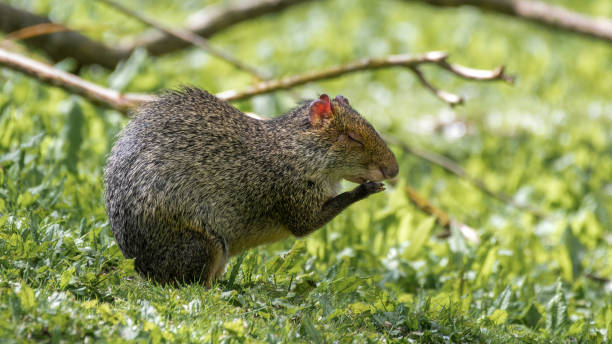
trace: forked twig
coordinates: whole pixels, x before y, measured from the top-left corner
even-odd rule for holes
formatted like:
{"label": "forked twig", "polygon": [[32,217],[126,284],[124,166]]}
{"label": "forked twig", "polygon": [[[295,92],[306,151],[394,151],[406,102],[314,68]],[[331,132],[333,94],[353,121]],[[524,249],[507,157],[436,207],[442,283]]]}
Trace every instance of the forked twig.
{"label": "forked twig", "polygon": [[[504,73],[503,68],[499,68],[493,71],[479,70],[446,63],[446,54],[438,52],[431,52],[420,55],[395,55],[384,58],[374,58],[364,59],[343,65],[328,68],[323,70],[305,73],[279,79],[260,82],[242,91],[228,90],[215,95],[220,98],[228,101],[244,99],[282,89],[289,89],[310,82],[338,77],[342,75],[359,71],[395,67],[414,67],[425,64],[434,64],[446,69],[459,76],[466,79],[483,81],[504,80],[511,83],[512,78]],[[122,94],[84,80],[73,74],[64,72],[53,67],[31,59],[25,56],[0,49],[0,65],[7,67],[34,77],[49,84],[63,88],[95,102],[118,110],[126,114],[130,107],[136,106],[139,102],[154,99],[154,95],[138,94]]]}
{"label": "forked twig", "polygon": [[495,81],[500,80],[512,83],[513,77],[505,74],[503,66],[492,70],[478,70],[446,62],[449,55],[443,52],[429,52],[421,55],[411,55],[407,54],[393,55],[382,58],[368,58],[341,65],[336,66],[321,70],[258,83],[242,91],[232,90],[222,92],[216,95],[224,100],[237,100],[278,90],[283,90],[315,81],[335,78],[343,75],[361,71],[395,67],[407,67],[418,76],[421,82],[441,99],[451,105],[455,105],[463,101],[461,97],[450,93],[438,90],[426,81],[422,73],[418,70],[417,66],[429,64],[436,65],[464,79],[483,81]]}
{"label": "forked twig", "polygon": [[463,103],[463,98],[457,95],[437,88],[428,82],[418,67],[414,66],[413,67],[409,67],[416,75],[422,85],[434,93],[438,98],[452,106],[459,105]]}

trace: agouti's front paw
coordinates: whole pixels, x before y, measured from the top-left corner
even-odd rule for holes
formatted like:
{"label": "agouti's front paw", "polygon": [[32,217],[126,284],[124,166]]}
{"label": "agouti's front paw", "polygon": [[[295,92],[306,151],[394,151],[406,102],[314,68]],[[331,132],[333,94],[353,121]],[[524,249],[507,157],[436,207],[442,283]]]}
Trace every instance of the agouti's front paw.
{"label": "agouti's front paw", "polygon": [[385,187],[383,183],[377,182],[367,182],[359,186],[362,190],[366,196],[386,190],[385,189]]}

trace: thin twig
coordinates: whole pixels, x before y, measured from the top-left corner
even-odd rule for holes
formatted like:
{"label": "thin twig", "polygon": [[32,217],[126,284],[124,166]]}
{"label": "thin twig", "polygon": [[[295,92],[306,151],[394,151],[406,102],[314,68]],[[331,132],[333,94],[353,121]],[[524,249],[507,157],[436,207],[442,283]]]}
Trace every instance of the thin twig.
{"label": "thin twig", "polygon": [[481,180],[469,174],[464,168],[454,161],[444,156],[424,149],[411,146],[396,138],[387,135],[383,137],[388,143],[399,147],[406,152],[438,166],[451,173],[465,180],[486,194],[508,205],[529,213],[539,218],[545,218],[551,216],[540,209],[538,209],[531,205],[522,204],[517,202],[508,195],[502,192],[496,192],[491,189]]}
{"label": "thin twig", "polygon": [[428,82],[418,67],[414,66],[413,67],[409,67],[416,75],[421,84],[428,89],[434,93],[438,98],[452,106],[459,105],[463,103],[464,99],[460,96],[437,88]]}
{"label": "thin twig", "polygon": [[498,78],[502,79],[510,84],[514,83],[515,79],[514,75],[508,75],[504,73],[505,66],[500,66],[492,70],[485,70],[475,69],[455,64],[449,64],[444,58],[439,64],[439,66],[453,73],[454,74],[467,80],[473,80],[484,81],[495,80]]}
{"label": "thin twig", "polygon": [[406,186],[406,193],[413,205],[420,210],[429,215],[435,217],[437,224],[447,230],[437,235],[438,238],[445,238],[451,235],[451,228],[455,228],[468,240],[474,243],[478,243],[480,239],[477,233],[473,228],[453,219],[443,211],[433,205],[420,195],[410,186]]}
{"label": "thin twig", "polygon": [[19,40],[25,40],[54,33],[71,31],[71,29],[59,24],[51,23],[42,23],[26,27],[10,33],[5,36],[4,39],[0,40],[0,47],[5,48],[9,50],[15,46],[14,43]]}
{"label": "thin twig", "polygon": [[7,34],[4,38],[6,40],[20,40],[42,35],[45,35],[57,32],[70,31],[71,29],[63,25],[54,23],[42,23],[40,24],[32,25]]}
{"label": "thin twig", "polygon": [[412,187],[406,185],[406,191],[407,195],[412,203],[418,208],[424,212],[430,215],[435,217],[438,224],[442,227],[446,229],[450,229],[451,220],[449,216],[442,210],[437,208],[430,203],[424,198],[417,193]]}
{"label": "thin twig", "polygon": [[[270,13],[278,13],[291,8],[297,5],[311,3],[320,0],[241,0],[237,1],[221,1],[217,3],[209,5],[189,16],[186,21],[187,22],[186,29],[202,37],[207,38],[232,26],[258,18]],[[131,50],[141,47],[146,48],[150,54],[157,56],[162,55],[176,51],[186,47],[190,44],[178,38],[156,31],[150,31],[144,33],[133,42],[135,43],[125,48]]]}
{"label": "thin twig", "polygon": [[[431,64],[436,65],[456,75],[466,79],[482,81],[494,81],[501,80],[511,83],[513,79],[505,73],[503,68],[498,68],[492,71],[473,69],[458,65],[450,64],[446,61],[448,56],[445,52],[429,52],[421,55],[410,55],[406,54],[394,55],[382,58],[368,58],[318,71],[304,73],[279,79],[261,82],[241,91],[231,90],[220,93],[216,96],[226,100],[238,100],[278,90],[284,90],[310,82],[335,78],[345,74],[366,70],[373,70],[394,67],[409,67],[419,78],[426,79],[413,68],[420,65]],[[453,105],[457,102],[448,93],[444,95],[436,94],[439,98]],[[436,88],[428,88],[436,93]],[[424,85],[428,85],[427,80]]]}
{"label": "thin twig", "polygon": [[125,15],[135,19],[166,34],[196,46],[204,50],[210,54],[232,65],[236,68],[247,72],[256,77],[258,80],[265,79],[263,75],[253,67],[250,66],[239,60],[230,54],[211,45],[207,40],[188,30],[182,29],[173,29],[149,17],[143,15],[123,5],[111,0],[97,0],[116,9]]}

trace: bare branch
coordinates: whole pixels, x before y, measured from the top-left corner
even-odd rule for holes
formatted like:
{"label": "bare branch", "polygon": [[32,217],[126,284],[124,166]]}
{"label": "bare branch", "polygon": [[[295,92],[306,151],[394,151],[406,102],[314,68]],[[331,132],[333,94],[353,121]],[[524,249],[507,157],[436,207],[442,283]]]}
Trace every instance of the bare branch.
{"label": "bare branch", "polygon": [[[151,34],[145,34],[133,45],[122,47],[110,47],[99,42],[94,41],[75,31],[56,32],[45,35],[38,35],[22,40],[26,45],[46,52],[52,61],[58,62],[69,57],[74,58],[79,66],[97,64],[113,70],[121,60],[127,59],[135,48],[142,47],[148,50],[149,54],[157,56],[176,51],[190,45],[183,40],[155,31]],[[316,0],[241,0],[229,5],[214,5],[207,7],[193,16],[188,30],[200,36],[207,38],[232,26],[267,14],[279,12],[297,4],[315,1]],[[18,9],[0,1],[0,31],[9,33],[43,23],[52,23],[49,18]]]}
{"label": "bare branch", "polygon": [[163,33],[199,47],[216,57],[227,62],[237,68],[245,71],[256,77],[258,79],[265,79],[265,77],[253,67],[249,66],[228,53],[211,45],[207,40],[199,36],[188,30],[177,29],[173,29],[151,18],[143,16],[143,15],[120,4],[111,0],[98,0],[118,10],[126,15],[154,28]]}
{"label": "bare branch", "polygon": [[117,91],[102,87],[82,79],[75,75],[60,70],[48,65],[17,54],[0,49],[0,65],[13,69],[33,77],[43,82],[60,87],[72,93],[78,94],[95,103],[116,109],[122,112],[126,112],[131,107],[138,103],[153,99],[152,96],[141,94],[122,94]]}
{"label": "bare branch", "polygon": [[444,156],[424,149],[411,146],[394,137],[388,136],[383,137],[388,143],[399,147],[406,152],[416,156],[432,164],[436,165],[453,174],[465,180],[486,194],[510,206],[529,213],[540,218],[545,218],[550,216],[550,215],[530,205],[522,204],[517,202],[508,195],[502,192],[496,192],[491,189],[481,180],[471,175],[462,167],[457,163],[450,159]]}
{"label": "bare branch", "polygon": [[438,225],[446,229],[446,231],[438,235],[438,238],[444,238],[450,236],[451,228],[455,228],[469,241],[475,243],[479,243],[480,239],[476,231],[471,227],[465,224],[450,218],[445,212],[433,205],[417,193],[414,189],[409,186],[406,186],[406,193],[413,205],[423,212],[435,218]]}
{"label": "bare branch", "polygon": [[[47,53],[52,60],[57,62],[72,56],[80,65],[98,64],[108,68],[112,69],[123,59],[129,57],[129,51],[123,51],[119,49],[110,48],[100,43],[91,40],[78,32],[70,31],[64,31],[60,32],[56,32],[46,35],[38,35],[27,38],[22,41],[30,47],[41,49]],[[48,18],[36,15],[10,6],[0,2],[0,31],[10,33],[40,24],[52,24]]]}
{"label": "bare branch", "polygon": [[[442,52],[430,52],[420,55],[394,55],[383,58],[368,58],[318,71],[305,73],[280,79],[261,82],[242,91],[229,90],[216,95],[219,97],[228,100],[235,100],[247,98],[260,94],[267,93],[278,90],[284,90],[310,82],[334,78],[342,75],[365,70],[373,70],[400,66],[403,67],[408,67],[419,76],[423,76],[414,69],[418,65],[431,64],[437,65],[463,78],[481,81],[488,81],[503,80],[511,83],[512,78],[504,73],[504,69],[500,67],[492,71],[483,71],[447,63],[447,54]],[[456,100],[451,93],[439,94],[437,89],[431,87],[430,89],[439,97],[443,100],[451,103]]]}
{"label": "bare branch", "polygon": [[469,5],[477,7],[487,11],[495,12],[517,17],[529,21],[554,28],[578,33],[590,37],[612,42],[612,20],[604,18],[595,18],[574,12],[562,7],[550,5],[544,2],[527,0],[416,0],[407,0],[410,1],[416,1],[425,2],[433,5],[453,7],[465,5]]}
{"label": "bare branch", "polygon": [[[317,0],[241,0],[239,1],[234,1],[229,5],[210,5],[189,17],[188,21],[187,30],[203,37],[207,38],[234,25],[271,13],[279,12],[298,4],[312,2]],[[161,55],[173,52],[184,48],[190,44],[185,41],[166,34],[162,34],[157,31],[153,31],[144,34],[137,40],[135,44],[125,48],[131,50],[139,47],[143,47],[147,49],[151,55]]]}

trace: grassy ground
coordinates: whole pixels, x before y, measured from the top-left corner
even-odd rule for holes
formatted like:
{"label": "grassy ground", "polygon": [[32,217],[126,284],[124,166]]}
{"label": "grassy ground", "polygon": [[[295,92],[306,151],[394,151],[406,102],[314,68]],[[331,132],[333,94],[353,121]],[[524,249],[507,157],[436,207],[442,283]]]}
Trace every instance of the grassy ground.
{"label": "grassy ground", "polygon": [[[353,342],[604,342],[612,332],[612,285],[592,277],[612,278],[612,98],[612,49],[611,45],[468,9],[442,10],[395,1],[380,2],[339,0],[305,6],[232,29],[216,37],[214,42],[276,74],[288,74],[327,66],[361,57],[442,49],[449,51],[457,62],[482,69],[504,64],[519,77],[517,85],[467,83],[432,68],[425,71],[436,84],[468,96],[467,105],[451,111],[421,87],[410,73],[399,70],[365,73],[296,89],[299,97],[312,97],[323,91],[333,95],[342,93],[381,131],[454,158],[493,189],[503,191],[550,214],[544,220],[498,202],[458,178],[393,147],[401,166],[398,185],[353,206],[306,240],[291,240],[250,251],[232,260],[223,279],[210,291],[199,285],[173,287],[156,285],[135,275],[131,262],[123,258],[110,231],[103,203],[102,168],[115,136],[126,122],[124,117],[12,72],[0,70],[0,342],[92,342]],[[94,67],[81,70],[81,76],[122,90],[152,92],[186,83],[217,91],[246,85],[250,79],[194,49],[155,60],[139,52],[112,74]],[[43,12],[110,43],[143,29],[140,25],[92,2],[32,1],[12,3]],[[403,190],[409,184],[441,208],[475,228],[482,237],[478,245],[468,243],[455,230],[449,238],[437,240],[438,226],[410,204]],[[176,25],[202,3],[171,4],[130,1],[130,5]],[[279,93],[236,104],[243,109],[267,115],[279,114],[293,106],[292,94]],[[612,16],[612,5],[609,1],[562,2],[585,13]],[[59,67],[71,70],[72,63],[66,60]]]}

